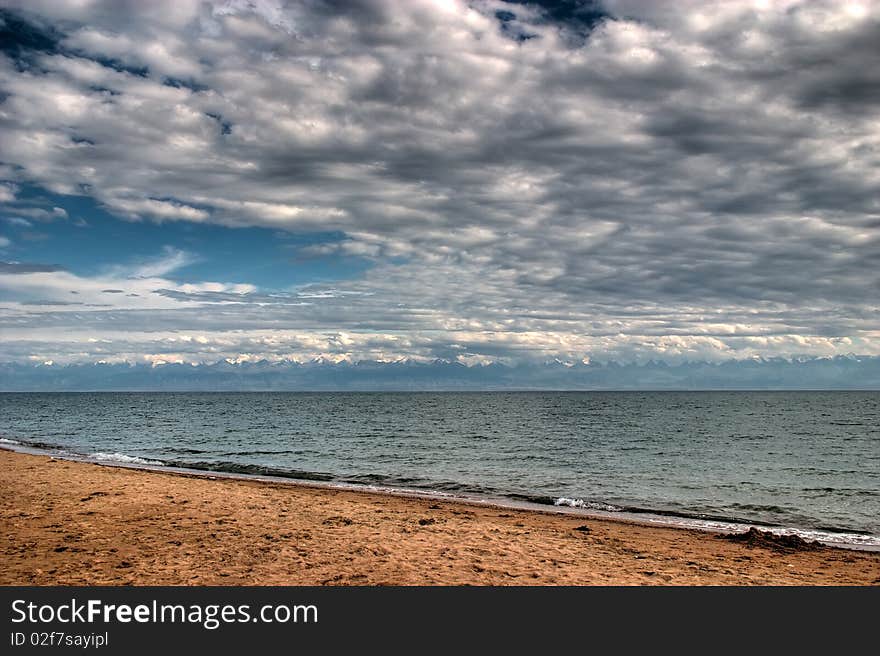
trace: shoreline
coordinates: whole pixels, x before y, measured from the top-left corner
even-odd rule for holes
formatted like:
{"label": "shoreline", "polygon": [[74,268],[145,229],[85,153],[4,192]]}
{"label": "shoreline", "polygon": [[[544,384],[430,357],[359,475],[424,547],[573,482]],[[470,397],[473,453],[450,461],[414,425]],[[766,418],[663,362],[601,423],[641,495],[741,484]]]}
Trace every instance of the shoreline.
{"label": "shoreline", "polygon": [[739,542],[708,531],[647,524],[554,509],[516,508],[449,498],[426,497],[285,481],[262,481],[251,478],[102,465],[0,449],[2,549],[4,560],[0,584],[49,585],[119,584],[346,585],[526,585],[637,584],[690,585],[880,585],[880,553],[814,546]]}
{"label": "shoreline", "polygon": [[169,465],[159,461],[153,463],[143,458],[117,454],[132,461],[105,459],[70,451],[56,451],[51,448],[3,438],[0,442],[0,450],[22,453],[101,466],[186,476],[211,480],[220,479],[252,481],[307,488],[358,491],[407,498],[454,502],[469,505],[598,519],[718,534],[731,534],[744,532],[753,527],[782,536],[796,536],[809,541],[817,541],[829,547],[858,551],[880,552],[880,536],[827,529],[809,529],[768,524],[754,521],[706,517],[702,518],[666,512],[627,509],[609,510],[594,507],[563,504],[550,504],[510,497],[448,492],[417,488],[327,480],[320,480],[277,475],[244,473]]}

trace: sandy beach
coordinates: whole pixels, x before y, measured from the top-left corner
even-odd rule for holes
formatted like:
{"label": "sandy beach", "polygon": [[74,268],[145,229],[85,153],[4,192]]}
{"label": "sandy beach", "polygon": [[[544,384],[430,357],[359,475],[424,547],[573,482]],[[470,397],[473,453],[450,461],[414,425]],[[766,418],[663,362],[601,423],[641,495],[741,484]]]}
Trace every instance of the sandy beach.
{"label": "sandy beach", "polygon": [[367,492],[140,471],[0,450],[0,549],[3,555],[0,584],[53,585],[708,585],[880,585],[880,553],[726,539],[713,533],[566,515],[394,496]]}

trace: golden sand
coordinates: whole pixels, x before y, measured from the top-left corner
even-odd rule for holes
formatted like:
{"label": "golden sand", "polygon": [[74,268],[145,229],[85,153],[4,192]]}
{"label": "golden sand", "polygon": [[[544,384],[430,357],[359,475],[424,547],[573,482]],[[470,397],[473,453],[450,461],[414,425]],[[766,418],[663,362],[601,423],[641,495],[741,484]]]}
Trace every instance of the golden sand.
{"label": "golden sand", "polygon": [[649,584],[672,585],[875,585],[880,583],[880,554],[836,549],[785,549],[734,543],[713,533],[575,516],[396,496],[368,492],[141,471],[0,451],[0,584],[133,585],[540,585]]}

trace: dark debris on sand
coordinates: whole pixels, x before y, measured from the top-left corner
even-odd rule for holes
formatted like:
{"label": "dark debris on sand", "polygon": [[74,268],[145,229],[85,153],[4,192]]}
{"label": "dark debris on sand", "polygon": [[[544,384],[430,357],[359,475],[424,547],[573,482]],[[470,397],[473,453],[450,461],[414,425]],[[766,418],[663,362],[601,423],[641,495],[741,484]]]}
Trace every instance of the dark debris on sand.
{"label": "dark debris on sand", "polygon": [[742,543],[750,548],[761,547],[784,553],[791,553],[799,551],[811,551],[824,549],[825,545],[817,541],[809,541],[797,535],[782,535],[760,530],[751,526],[748,531],[743,533],[728,534],[719,536],[720,538],[728,541]]}

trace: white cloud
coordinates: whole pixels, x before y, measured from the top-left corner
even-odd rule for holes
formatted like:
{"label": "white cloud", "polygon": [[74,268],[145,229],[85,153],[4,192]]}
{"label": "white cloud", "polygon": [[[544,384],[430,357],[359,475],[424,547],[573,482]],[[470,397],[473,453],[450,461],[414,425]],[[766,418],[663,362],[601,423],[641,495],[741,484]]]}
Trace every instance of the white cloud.
{"label": "white cloud", "polygon": [[190,253],[170,246],[165,246],[162,252],[158,257],[137,264],[127,272],[131,277],[148,278],[161,277],[181,268],[188,266],[198,261],[197,257]]}
{"label": "white cloud", "polygon": [[67,219],[67,212],[62,208],[54,207],[50,210],[40,207],[11,206],[6,211],[17,216],[7,218],[8,222],[18,221],[17,225],[23,225],[22,221],[25,221],[20,217],[25,216],[40,222],[50,222],[59,219]]}
{"label": "white cloud", "polygon": [[106,202],[109,208],[127,216],[136,217],[146,216],[159,221],[166,220],[183,220],[199,222],[209,219],[209,212],[180,203],[150,199],[135,199],[107,198]]}
{"label": "white cloud", "polygon": [[17,190],[15,185],[7,184],[0,184],[0,202],[10,202],[14,200],[16,195]]}
{"label": "white cloud", "polygon": [[[17,184],[36,184],[58,193],[87,194],[122,218],[344,233],[299,255],[367,258],[374,266],[343,295],[322,286],[270,298],[251,286],[209,281],[183,286],[162,278],[192,263],[192,255],[176,249],[89,280],[58,271],[3,276],[16,302],[67,301],[72,290],[112,309],[7,305],[7,324],[37,326],[54,319],[120,332],[141,327],[201,331],[207,338],[242,330],[241,341],[186,355],[202,357],[295,353],[358,357],[439,356],[482,358],[542,357],[723,358],[765,353],[876,352],[876,296],[880,242],[878,187],[880,32],[876,3],[856,13],[834,2],[687,2],[669,6],[625,0],[604,3],[617,20],[602,22],[584,39],[583,26],[553,22],[539,7],[499,3],[363,1],[331,13],[312,3],[198,2],[139,3],[109,12],[107,3],[27,2],[27,11],[66,32],[61,54],[34,54],[38,65],[22,71],[8,59],[0,60],[6,98],[0,132],[10,183],[0,186],[0,202],[14,203]],[[310,336],[314,344],[248,345],[266,327]],[[536,37],[518,41],[505,32],[494,13],[501,8],[516,14],[516,30]],[[123,352],[164,353],[140,338]],[[353,335],[354,345],[321,341],[334,331]],[[36,209],[14,206],[6,214],[37,219]],[[397,341],[376,345],[375,334],[393,335]],[[116,287],[140,297],[102,293]],[[217,307],[217,317],[193,308]],[[89,58],[115,61],[117,70]]]}

